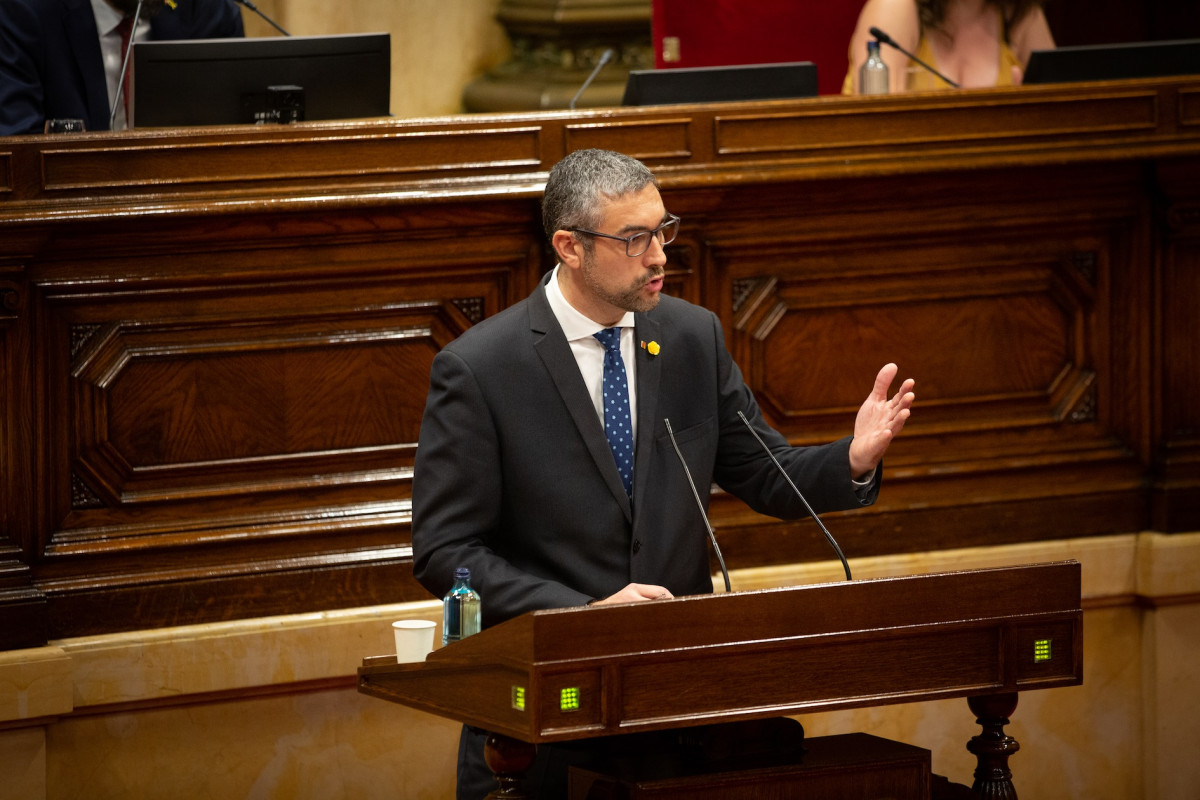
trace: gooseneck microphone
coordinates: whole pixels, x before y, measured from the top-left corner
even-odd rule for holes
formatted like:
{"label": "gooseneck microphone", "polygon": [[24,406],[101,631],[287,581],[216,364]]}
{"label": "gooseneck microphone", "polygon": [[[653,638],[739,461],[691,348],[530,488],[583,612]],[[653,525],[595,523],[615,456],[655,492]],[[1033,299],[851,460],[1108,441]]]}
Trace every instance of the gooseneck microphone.
{"label": "gooseneck microphone", "polygon": [[[116,111],[123,101],[125,78],[128,72],[129,62],[144,1],[138,0],[127,45],[123,54],[122,66],[117,85],[117,89],[112,108],[110,112],[109,129],[112,130],[115,121]],[[125,123],[127,128],[130,127],[130,120],[126,119]]]}
{"label": "gooseneck microphone", "polygon": [[873,26],[869,28],[869,33],[880,42],[889,46],[899,51],[931,73],[944,81],[954,88],[961,88],[960,84],[950,79],[931,66],[903,48],[888,35],[877,27]]}
{"label": "gooseneck microphone", "polygon": [[290,36],[290,34],[264,13],[250,0],[234,0],[238,3],[255,13],[278,31],[285,36]]}
{"label": "gooseneck microphone", "polygon": [[602,68],[611,60],[614,55],[614,50],[608,47],[601,55],[597,63],[590,74],[570,101],[569,106],[569,110],[574,110],[577,101],[582,94],[591,84],[597,76]]}
{"label": "gooseneck microphone", "polygon": [[852,580],[850,567],[841,549],[831,534],[795,484],[758,433],[749,422],[743,412],[739,410],[738,415],[745,425],[767,454],[774,465],[801,501],[810,515],[816,522],[842,563],[847,581]]}
{"label": "gooseneck microphone", "polygon": [[725,589],[727,593],[731,592],[730,578],[720,549],[713,530],[706,514],[690,471],[675,438],[669,419],[664,418],[664,422],[672,444],[681,464],[694,497],[701,516],[708,532],[709,538],[719,563],[724,581]]}

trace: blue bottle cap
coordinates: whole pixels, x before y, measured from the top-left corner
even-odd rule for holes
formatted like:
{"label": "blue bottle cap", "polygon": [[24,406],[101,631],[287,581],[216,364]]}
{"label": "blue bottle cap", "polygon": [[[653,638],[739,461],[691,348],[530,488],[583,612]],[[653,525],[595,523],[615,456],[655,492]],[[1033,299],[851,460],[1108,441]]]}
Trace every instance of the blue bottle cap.
{"label": "blue bottle cap", "polygon": [[454,578],[457,580],[469,580],[470,576],[470,570],[466,567],[458,567],[454,573]]}

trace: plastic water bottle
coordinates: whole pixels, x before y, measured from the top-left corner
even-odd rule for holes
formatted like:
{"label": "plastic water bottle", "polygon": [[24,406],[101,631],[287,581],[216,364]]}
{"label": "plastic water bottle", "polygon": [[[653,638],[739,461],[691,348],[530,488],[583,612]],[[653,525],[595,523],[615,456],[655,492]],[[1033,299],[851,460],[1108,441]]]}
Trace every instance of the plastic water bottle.
{"label": "plastic water bottle", "polygon": [[859,80],[859,94],[866,95],[887,94],[889,90],[889,68],[880,56],[880,43],[876,40],[869,40],[867,44],[868,58],[860,67]]}
{"label": "plastic water bottle", "polygon": [[454,584],[443,600],[444,608],[442,645],[445,645],[479,632],[481,628],[481,596],[470,586],[470,570],[465,567],[458,567],[454,574]]}

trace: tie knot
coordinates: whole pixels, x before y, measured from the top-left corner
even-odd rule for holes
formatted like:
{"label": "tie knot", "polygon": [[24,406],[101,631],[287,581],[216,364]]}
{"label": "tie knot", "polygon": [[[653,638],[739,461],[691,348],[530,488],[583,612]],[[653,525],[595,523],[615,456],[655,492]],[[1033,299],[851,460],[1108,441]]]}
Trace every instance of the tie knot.
{"label": "tie knot", "polygon": [[620,352],[620,340],[621,328],[617,327],[603,329],[595,333],[594,336],[608,351]]}

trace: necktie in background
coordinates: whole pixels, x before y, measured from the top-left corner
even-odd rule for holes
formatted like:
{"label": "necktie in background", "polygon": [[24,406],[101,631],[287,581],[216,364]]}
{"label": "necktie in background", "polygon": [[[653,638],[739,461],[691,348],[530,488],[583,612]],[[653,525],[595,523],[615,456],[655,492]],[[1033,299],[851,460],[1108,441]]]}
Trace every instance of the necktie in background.
{"label": "necktie in background", "polygon": [[608,328],[594,334],[595,338],[605,347],[603,374],[603,399],[605,432],[626,491],[631,497],[634,448],[629,401],[629,390],[626,372],[620,349],[621,328]]}
{"label": "necktie in background", "polygon": [[[121,48],[120,55],[122,64],[128,50],[133,28],[133,18],[124,16],[115,29],[121,37]],[[129,128],[129,110],[130,80],[132,69],[125,71],[122,86],[120,90],[125,120],[125,127]]]}

